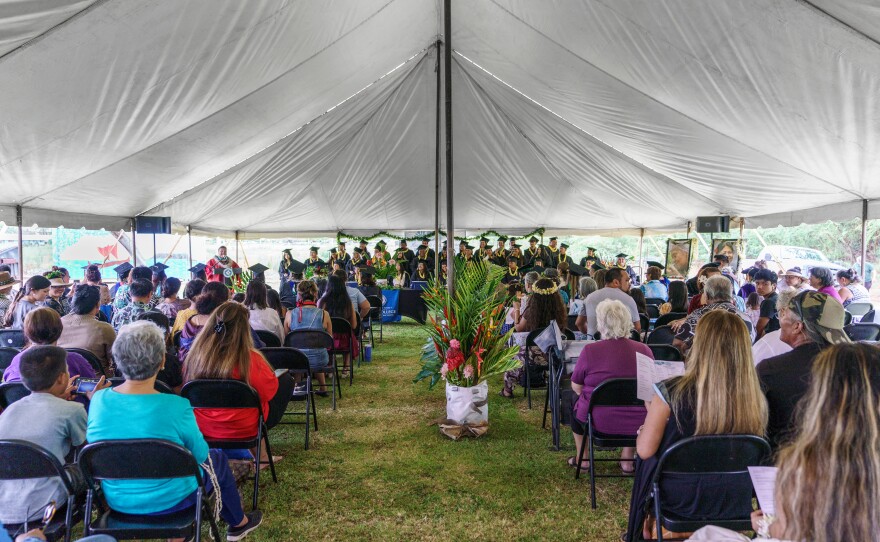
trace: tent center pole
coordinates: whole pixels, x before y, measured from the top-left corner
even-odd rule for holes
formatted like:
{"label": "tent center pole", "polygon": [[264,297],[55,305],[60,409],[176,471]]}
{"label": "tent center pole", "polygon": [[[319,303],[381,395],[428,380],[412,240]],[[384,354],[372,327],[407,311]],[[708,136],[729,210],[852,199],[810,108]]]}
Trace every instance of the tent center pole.
{"label": "tent center pole", "polygon": [[136,219],[132,218],[131,226],[132,238],[132,250],[133,264],[135,267],[138,265],[137,256],[136,227]]}
{"label": "tent center pole", "polygon": [[25,276],[23,250],[23,215],[22,206],[18,205],[16,208],[17,241],[18,249],[19,270],[18,270],[19,280],[24,284]]}
{"label": "tent center pole", "polygon": [[868,209],[868,200],[863,198],[862,203],[861,230],[860,249],[860,268],[859,273],[863,281],[865,280],[866,268],[867,246],[867,231]]}
{"label": "tent center pole", "polygon": [[[451,0],[444,0],[444,36],[445,42],[444,57],[445,87],[446,155],[446,193],[447,215],[447,234],[448,246],[450,250],[454,245],[454,213],[453,180],[452,100],[451,61],[452,44],[451,39]],[[448,250],[446,255],[448,264],[447,288],[450,296],[454,295],[455,289],[454,285],[455,273],[454,251]]]}
{"label": "tent center pole", "polygon": [[638,247],[639,253],[637,265],[642,273],[644,270],[642,263],[643,257],[643,244],[645,232],[645,228],[641,228],[640,231],[639,243]]}
{"label": "tent center pole", "polygon": [[191,229],[191,225],[187,226],[188,249],[188,259],[189,267],[191,268],[193,267],[192,258],[192,244]]}
{"label": "tent center pole", "polygon": [[440,62],[442,41],[438,39],[436,43],[436,64],[435,68],[436,76],[436,92],[435,133],[435,225],[434,240],[435,262],[434,277],[439,277],[440,269],[441,265],[440,260],[440,210],[441,204],[440,200],[441,186],[441,104],[442,97],[441,82],[441,66]]}

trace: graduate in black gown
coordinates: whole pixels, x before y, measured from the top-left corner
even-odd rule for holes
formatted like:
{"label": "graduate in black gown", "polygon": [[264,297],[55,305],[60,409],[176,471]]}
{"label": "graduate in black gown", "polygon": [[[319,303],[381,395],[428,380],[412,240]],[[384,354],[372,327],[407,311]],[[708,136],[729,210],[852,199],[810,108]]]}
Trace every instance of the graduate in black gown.
{"label": "graduate in black gown", "polygon": [[521,280],[521,276],[518,263],[519,263],[518,257],[513,256],[508,257],[508,266],[502,278],[502,283],[507,284],[514,282],[518,282]]}
{"label": "graduate in black gown", "polygon": [[550,237],[548,246],[544,247],[544,258],[543,258],[545,266],[549,268],[555,268],[559,260],[558,237]]}
{"label": "graduate in black gown", "polygon": [[505,243],[507,240],[507,236],[500,236],[497,241],[497,248],[493,252],[491,261],[495,264],[503,267],[507,265],[507,259],[510,253],[505,247]]}
{"label": "graduate in black gown", "polygon": [[564,243],[560,243],[558,255],[555,268],[560,263],[564,262],[570,265],[574,263],[572,258],[567,254],[568,245]]}
{"label": "graduate in black gown", "polygon": [[592,265],[600,260],[596,253],[596,249],[593,247],[587,247],[587,255],[580,260],[580,266],[584,267],[589,269]]}
{"label": "graduate in black gown", "polygon": [[529,246],[523,253],[523,261],[522,266],[526,268],[533,267],[537,258],[543,261],[546,260],[543,247],[538,244],[538,239],[533,235],[529,240]]}
{"label": "graduate in black gown", "polygon": [[310,249],[310,254],[309,258],[305,262],[305,269],[311,268],[315,270],[321,269],[327,267],[327,263],[318,256],[319,247],[313,245]]}

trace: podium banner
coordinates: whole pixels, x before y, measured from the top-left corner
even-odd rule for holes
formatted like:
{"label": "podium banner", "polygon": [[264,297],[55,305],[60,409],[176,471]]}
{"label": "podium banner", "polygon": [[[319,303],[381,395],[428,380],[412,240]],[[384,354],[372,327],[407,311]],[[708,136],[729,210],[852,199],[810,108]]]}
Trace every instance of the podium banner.
{"label": "podium banner", "polygon": [[382,322],[399,322],[401,319],[398,309],[399,309],[399,295],[400,291],[395,289],[389,290],[382,290],[383,301],[382,316]]}

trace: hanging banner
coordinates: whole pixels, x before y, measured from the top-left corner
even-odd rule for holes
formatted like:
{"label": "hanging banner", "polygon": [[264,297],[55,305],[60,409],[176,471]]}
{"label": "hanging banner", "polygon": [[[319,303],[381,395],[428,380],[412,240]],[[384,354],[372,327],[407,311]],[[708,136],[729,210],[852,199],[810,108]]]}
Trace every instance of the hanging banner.
{"label": "hanging banner", "polygon": [[382,322],[398,322],[402,319],[398,311],[399,305],[399,295],[400,291],[395,289],[391,289],[387,290],[382,290],[383,301],[382,314]]}

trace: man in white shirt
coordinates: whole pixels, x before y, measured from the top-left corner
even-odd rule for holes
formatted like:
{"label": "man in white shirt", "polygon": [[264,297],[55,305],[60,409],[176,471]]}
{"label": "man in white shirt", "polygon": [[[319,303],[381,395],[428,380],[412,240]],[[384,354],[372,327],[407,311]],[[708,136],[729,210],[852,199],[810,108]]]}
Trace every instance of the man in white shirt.
{"label": "man in white shirt", "polygon": [[635,302],[629,294],[630,286],[630,278],[625,269],[613,267],[607,271],[605,278],[605,287],[589,295],[586,299],[576,320],[576,327],[583,333],[594,336],[597,330],[596,309],[599,303],[607,299],[614,299],[622,302],[630,311],[634,326],[637,331],[641,332],[639,312]]}

